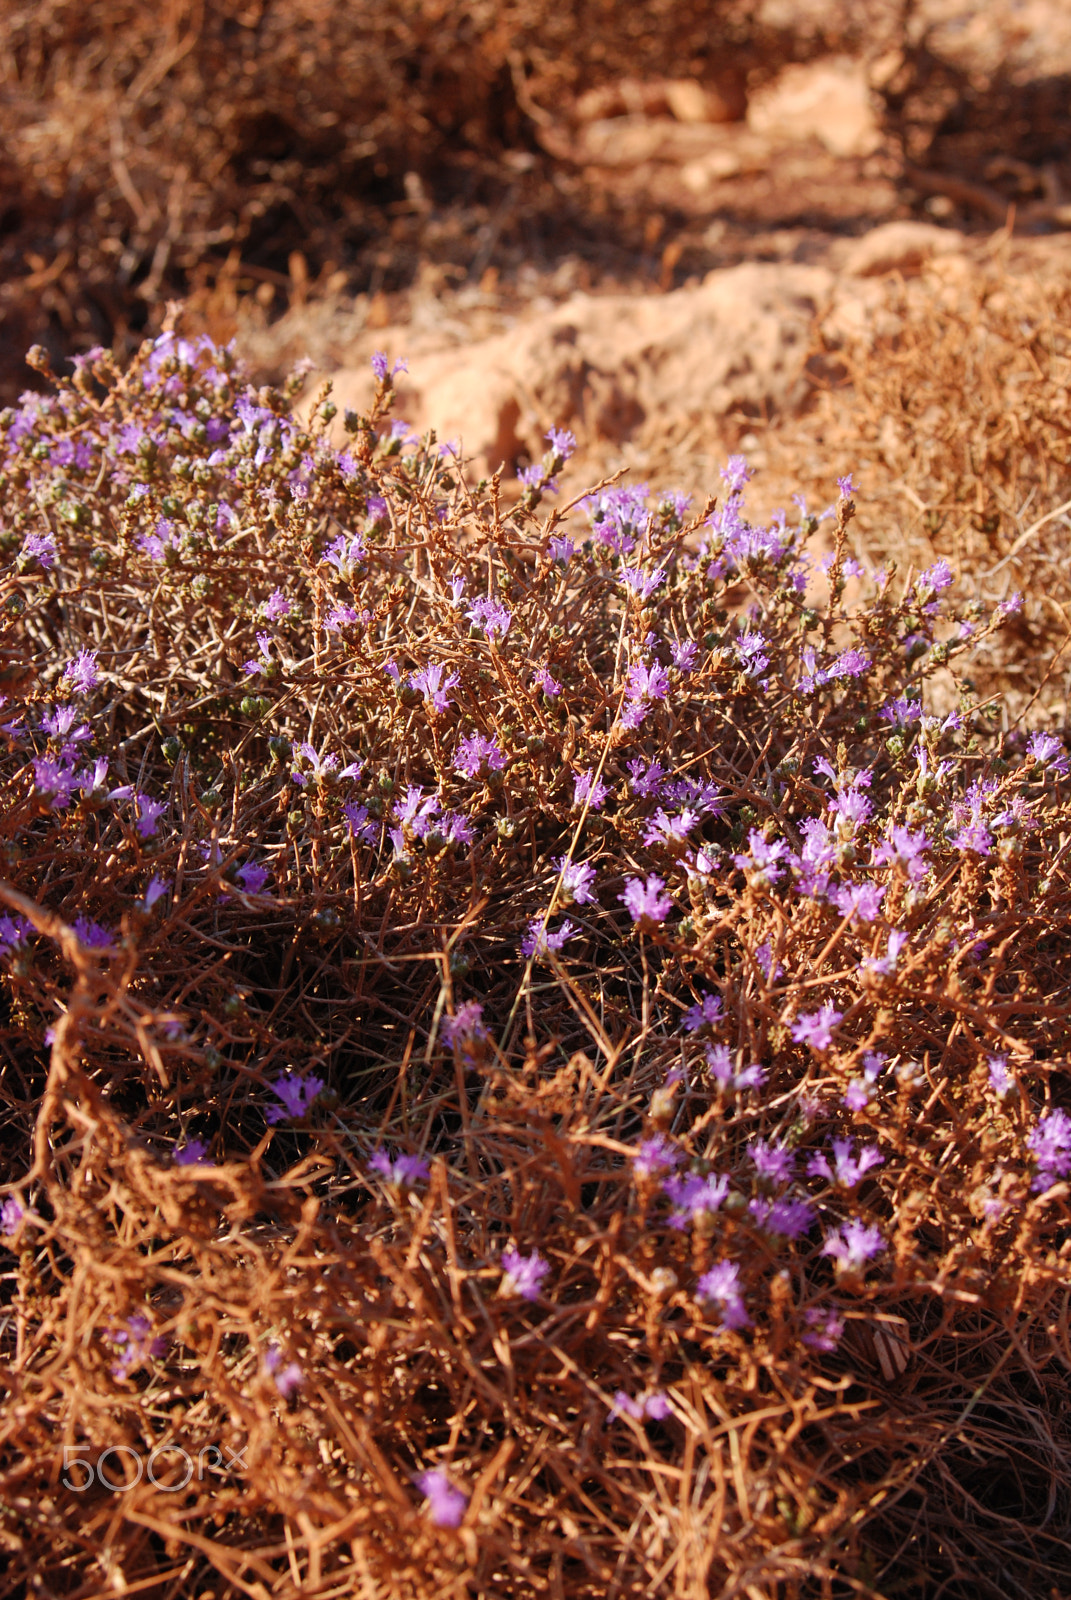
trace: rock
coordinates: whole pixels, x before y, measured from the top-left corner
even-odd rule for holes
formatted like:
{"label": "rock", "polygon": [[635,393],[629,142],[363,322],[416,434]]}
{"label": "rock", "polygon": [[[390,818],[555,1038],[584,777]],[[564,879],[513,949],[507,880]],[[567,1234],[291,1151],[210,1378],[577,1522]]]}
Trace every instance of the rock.
{"label": "rock", "polygon": [[865,63],[840,57],[805,65],[790,65],[769,85],[755,94],[748,104],[747,122],[754,132],[777,142],[794,143],[817,137],[832,154],[843,157],[862,157],[873,153],[883,141],[868,82]]}
{"label": "rock", "polygon": [[746,98],[742,76],[738,71],[727,71],[718,77],[704,82],[694,79],[625,79],[587,91],[578,97],[573,108],[573,116],[581,123],[606,120],[622,115],[656,117],[668,114],[677,120],[686,123],[724,123],[740,120],[745,114]]}
{"label": "rock", "polygon": [[881,225],[855,241],[845,250],[842,259],[843,270],[856,277],[871,277],[897,271],[905,276],[916,275],[931,258],[961,251],[964,244],[963,236],[958,231],[919,221],[899,220]]}
{"label": "rock", "polygon": [[[579,294],[553,310],[533,317],[505,334],[411,359],[409,376],[398,379],[399,411],[418,430],[433,426],[441,440],[461,440],[466,456],[476,456],[480,470],[515,469],[519,457],[541,455],[545,430],[552,425],[574,428],[585,440],[620,444],[660,428],[668,416],[695,418],[716,437],[728,417],[762,417],[796,408],[807,392],[806,363],[812,347],[812,329],[832,296],[833,277],[826,269],[792,264],[749,263],[709,274],[702,285],[661,295],[601,297]],[[334,398],[340,409],[367,402],[369,379],[364,368],[336,373]],[[391,348],[403,348],[404,334],[380,341]]]}
{"label": "rock", "polygon": [[584,164],[618,168],[634,167],[653,161],[682,165],[733,149],[736,130],[700,122],[689,123],[666,117],[633,116],[629,115],[599,120],[588,123],[578,131],[571,153],[573,159]]}

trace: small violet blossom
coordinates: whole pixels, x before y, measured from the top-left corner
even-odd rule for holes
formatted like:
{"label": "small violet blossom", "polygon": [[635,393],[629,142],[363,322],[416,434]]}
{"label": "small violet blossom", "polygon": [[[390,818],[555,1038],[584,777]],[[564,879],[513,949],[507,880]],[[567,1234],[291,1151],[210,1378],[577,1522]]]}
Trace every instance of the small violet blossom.
{"label": "small violet blossom", "polygon": [[526,933],[521,940],[520,949],[521,954],[525,959],[546,960],[551,952],[558,953],[567,941],[575,935],[578,929],[568,918],[563,922],[560,928],[552,933],[544,924],[543,919],[536,917],[530,922]]}
{"label": "small violet blossom", "polygon": [[69,687],[73,693],[86,695],[99,684],[100,678],[97,662],[97,652],[83,648],[79,653],[66,667],[62,676],[61,682]]}
{"label": "small violet blossom", "polygon": [[574,787],[573,804],[574,808],[586,806],[588,809],[597,811],[602,807],[609,793],[609,787],[594,776],[592,769],[574,775]]}
{"label": "small violet blossom", "polygon": [[713,1026],[723,1017],[723,1002],[719,996],[707,994],[693,1004],[682,1018],[683,1026],[688,1033],[694,1033],[705,1026]]}
{"label": "small violet blossom", "polygon": [[857,1219],[851,1219],[840,1229],[827,1233],[822,1254],[832,1257],[838,1274],[854,1275],[860,1272],[867,1261],[880,1253],[885,1246],[880,1230]]}
{"label": "small violet blossom", "polygon": [[136,1313],[128,1318],[124,1327],[109,1334],[110,1341],[119,1348],[119,1356],[111,1369],[114,1376],[119,1379],[125,1379],[134,1371],[163,1355],[168,1347],[166,1337],[152,1335],[152,1326],[148,1317],[141,1313]]}
{"label": "small violet blossom", "polygon": [[303,1370],[297,1362],[284,1363],[283,1353],[279,1347],[271,1345],[264,1355],[264,1370],[273,1380],[277,1390],[283,1399],[289,1399],[304,1382]]}
{"label": "small violet blossom", "polygon": [[750,1325],[751,1320],[745,1307],[739,1282],[739,1267],[734,1263],[722,1260],[699,1278],[696,1295],[700,1302],[715,1312],[723,1326],[731,1330],[738,1330]]}
{"label": "small violet blossom", "polygon": [[445,712],[452,703],[447,692],[460,681],[458,674],[453,672],[444,675],[444,667],[440,664],[434,663],[410,674],[410,684],[423,694],[426,704],[434,711],[440,713]]}
{"label": "small violet blossom", "polygon": [[796,1042],[806,1044],[818,1052],[828,1050],[832,1043],[832,1030],[840,1023],[843,1014],[837,1011],[828,1001],[819,1012],[801,1015],[792,1025],[790,1031],[792,1039]]}
{"label": "small violet blossom", "polygon": [[207,1143],[200,1139],[195,1138],[186,1140],[183,1144],[175,1147],[172,1153],[172,1157],[176,1166],[182,1167],[202,1163],[208,1149]]}
{"label": "small violet blossom", "polygon": [[474,1042],[487,1038],[487,1030],[482,1021],[482,1005],[476,1001],[470,1001],[461,1005],[453,1017],[444,1017],[441,1022],[440,1031],[442,1039],[448,1048],[459,1048],[464,1054]]}
{"label": "small violet blossom", "polygon": [[1059,1179],[1068,1176],[1071,1171],[1071,1117],[1062,1108],[1056,1108],[1043,1116],[1027,1141],[1038,1163],[1038,1170],[1031,1186],[1034,1192],[1041,1192],[1049,1188]]}
{"label": "small violet blossom", "polygon": [[660,1172],[677,1166],[681,1159],[681,1152],[659,1133],[642,1140],[633,1157],[633,1169],[635,1174],[642,1178],[650,1178]]}
{"label": "small violet blossom", "polygon": [[624,891],[618,898],[626,907],[634,924],[643,925],[661,925],[672,910],[672,900],[665,892],[665,881],[654,873],[648,875],[645,885],[641,879],[626,879]]}
{"label": "small violet blossom", "polygon": [[386,1183],[397,1188],[412,1188],[419,1182],[426,1181],[431,1173],[427,1162],[419,1156],[403,1154],[392,1158],[385,1150],[378,1150],[369,1159],[368,1164],[371,1169],[377,1172]]}
{"label": "small violet blossom", "polygon": [[639,1422],[650,1420],[662,1420],[671,1415],[672,1411],[668,1400],[664,1394],[659,1391],[648,1391],[635,1399],[631,1398],[626,1391],[618,1389],[614,1395],[614,1402],[607,1419],[611,1421],[621,1414]]}
{"label": "small violet blossom", "polygon": [[802,1336],[802,1342],[810,1348],[823,1353],[829,1353],[836,1350],[843,1335],[844,1327],[844,1318],[834,1310],[814,1307],[807,1310],[804,1315],[805,1331]]}
{"label": "small violet blossom", "polygon": [[853,1140],[847,1139],[832,1139],[833,1162],[832,1166],[825,1154],[819,1153],[812,1156],[808,1164],[807,1171],[812,1176],[821,1176],[843,1188],[849,1189],[858,1184],[869,1170],[883,1164],[884,1158],[875,1146],[862,1148],[858,1157],[853,1154]]}
{"label": "small violet blossom", "polygon": [[272,1126],[286,1118],[300,1119],[306,1115],[325,1086],[324,1080],[314,1075],[304,1079],[288,1073],[273,1080],[271,1087],[280,1104],[268,1107],[265,1112],[265,1119]]}
{"label": "small violet blossom", "polygon": [[428,1509],[432,1521],[436,1526],[446,1528],[457,1528],[463,1519],[469,1498],[451,1483],[445,1472],[438,1469],[430,1469],[419,1474],[415,1481],[428,1502]]}
{"label": "small violet blossom", "polygon": [[563,897],[567,903],[584,904],[597,903],[592,887],[596,879],[596,869],[586,862],[570,862],[567,857],[556,858],[555,863],[561,874],[561,885]]}
{"label": "small violet blossom", "polygon": [[550,1270],[550,1265],[537,1251],[526,1257],[515,1250],[509,1249],[503,1252],[501,1259],[504,1272],[500,1291],[506,1295],[513,1294],[528,1301],[534,1301],[539,1298],[542,1282]]}
{"label": "small violet blossom", "polygon": [[1047,766],[1053,771],[1066,776],[1068,772],[1068,757],[1063,748],[1061,741],[1053,736],[1044,732],[1036,732],[1031,735],[1028,745],[1028,752],[1039,766]]}

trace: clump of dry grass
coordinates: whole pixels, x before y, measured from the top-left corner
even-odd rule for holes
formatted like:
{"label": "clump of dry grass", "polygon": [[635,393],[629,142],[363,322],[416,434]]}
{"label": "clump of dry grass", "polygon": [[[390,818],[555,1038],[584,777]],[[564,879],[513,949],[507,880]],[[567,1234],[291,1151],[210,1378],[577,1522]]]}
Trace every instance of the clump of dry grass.
{"label": "clump of dry grass", "polygon": [[1067,1570],[1067,1209],[1067,761],[1060,740],[997,732],[956,672],[1015,610],[953,609],[941,562],[906,583],[856,573],[864,598],[845,605],[852,486],[841,484],[822,603],[808,604],[802,550],[816,523],[749,525],[743,462],[727,465],[721,506],[602,483],[582,502],[545,510],[571,441],[556,432],[510,510],[451,453],[392,424],[387,360],[370,414],[346,416],[347,448],[329,443],[334,407],[322,390],[296,421],[288,391],[248,389],[229,352],[167,332],[127,370],[98,352],[43,396],[3,414],[4,683],[1,1130],[6,1170],[0,1529],[13,1579],[57,1594],[386,1595],[892,1594],[1037,1595]]}

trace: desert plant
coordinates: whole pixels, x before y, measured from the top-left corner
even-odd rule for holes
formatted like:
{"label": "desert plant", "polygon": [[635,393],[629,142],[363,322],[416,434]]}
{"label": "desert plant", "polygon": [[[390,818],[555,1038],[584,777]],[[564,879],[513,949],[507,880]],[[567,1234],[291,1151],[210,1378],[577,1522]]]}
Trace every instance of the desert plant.
{"label": "desert plant", "polygon": [[[514,485],[471,481],[459,449],[391,418],[394,367],[380,354],[373,408],[339,417],[327,390],[250,390],[232,352],[168,329],[125,371],[103,350],[1,416],[4,502],[3,1027],[4,1238],[3,1538],[15,1579],[72,1596],[115,1585],[157,1593],[534,1595],[893,1593],[1038,1594],[1065,1570],[1067,1333],[1067,755],[1051,732],[998,731],[956,672],[1016,607],[955,606],[952,568],[865,571],[848,555],[852,479],[826,511],[750,525],[739,456],[705,505],[607,480],[570,505],[554,501],[571,436],[551,427],[546,456]],[[827,518],[833,554],[812,569],[803,546]]]}

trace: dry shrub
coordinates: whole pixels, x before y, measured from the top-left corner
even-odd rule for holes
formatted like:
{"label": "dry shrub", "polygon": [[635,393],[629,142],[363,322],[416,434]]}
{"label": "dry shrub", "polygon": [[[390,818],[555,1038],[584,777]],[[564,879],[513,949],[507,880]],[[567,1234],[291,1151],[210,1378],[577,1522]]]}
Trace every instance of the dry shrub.
{"label": "dry shrub", "polygon": [[346,416],[347,449],[329,444],[334,408],[321,392],[296,424],[288,392],[247,390],[229,352],[167,332],[126,371],[99,353],[43,396],[2,414],[4,609],[2,1135],[6,1170],[0,1525],[10,1586],[71,1595],[818,1595],[1036,1596],[1063,1580],[1068,1539],[1067,1326],[1067,759],[1059,740],[998,734],[954,673],[1010,614],[950,607],[941,563],[906,585],[864,575],[861,601],[844,605],[851,486],[841,485],[825,599],[808,606],[800,553],[815,524],[749,526],[741,462],[729,463],[721,508],[602,485],[586,503],[542,513],[570,441],[558,434],[507,512],[497,482],[473,485],[455,457],[392,426],[386,361],[371,414]]}
{"label": "dry shrub", "polygon": [[960,257],[917,280],[890,280],[869,311],[864,338],[817,337],[814,367],[822,382],[805,417],[767,433],[772,478],[778,485],[793,478],[821,494],[819,459],[824,455],[861,473],[864,491],[853,536],[856,550],[918,567],[944,556],[956,566],[963,586],[989,605],[1018,590],[1026,601],[1000,637],[972,663],[971,676],[981,692],[999,694],[1005,727],[1023,715],[1066,721],[1071,663],[1066,652],[1071,616],[1067,553],[1071,514],[1071,417],[1068,399],[1071,359],[1067,330],[1070,307],[1062,247],[1049,243],[1009,247],[998,235],[986,256]]}
{"label": "dry shrub", "polygon": [[875,0],[864,18],[856,5],[828,10],[822,27],[762,25],[740,0],[622,3],[618,0],[413,1],[401,6],[381,0],[254,0],[237,8],[209,0],[178,0],[168,8],[133,0],[3,0],[0,16],[7,48],[0,66],[0,145],[5,202],[0,226],[6,398],[22,388],[21,352],[32,338],[46,343],[55,360],[103,340],[130,351],[171,295],[239,271],[243,291],[279,303],[346,287],[374,292],[410,283],[421,261],[479,273],[492,259],[521,262],[564,244],[642,256],[645,216],[633,217],[622,240],[620,207],[601,208],[585,185],[562,183],[539,145],[547,117],[565,114],[579,92],[632,73],[715,78],[723,72],[770,74],[787,58],[872,38],[876,20],[896,11]]}

